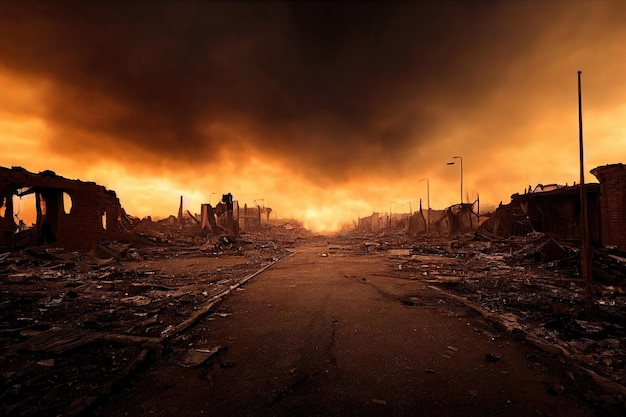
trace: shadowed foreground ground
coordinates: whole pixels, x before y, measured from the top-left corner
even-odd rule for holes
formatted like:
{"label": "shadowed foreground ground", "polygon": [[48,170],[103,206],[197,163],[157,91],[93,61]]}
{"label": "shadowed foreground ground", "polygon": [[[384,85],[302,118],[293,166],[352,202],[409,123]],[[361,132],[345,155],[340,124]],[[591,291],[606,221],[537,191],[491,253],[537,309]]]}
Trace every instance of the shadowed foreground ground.
{"label": "shadowed foreground ground", "polygon": [[[494,329],[475,312],[446,298],[417,280],[398,279],[389,260],[383,255],[336,251],[329,254],[326,241],[310,241],[295,249],[293,255],[282,260],[233,293],[218,306],[218,314],[209,315],[191,330],[177,338],[162,358],[157,358],[122,391],[112,396],[93,412],[100,416],[207,416],[418,416],[596,416],[591,407],[577,397],[581,382],[560,360]],[[194,348],[204,352],[219,346],[220,350],[202,365],[192,368],[181,366],[184,354]]]}

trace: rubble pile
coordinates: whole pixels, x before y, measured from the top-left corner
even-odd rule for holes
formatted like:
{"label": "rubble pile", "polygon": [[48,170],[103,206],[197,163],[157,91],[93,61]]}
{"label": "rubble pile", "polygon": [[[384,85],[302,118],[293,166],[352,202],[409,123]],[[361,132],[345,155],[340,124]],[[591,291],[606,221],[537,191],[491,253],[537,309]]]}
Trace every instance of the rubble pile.
{"label": "rubble pile", "polygon": [[282,226],[275,232],[244,234],[236,238],[226,236],[192,237],[181,233],[177,239],[155,239],[156,233],[145,232],[145,238],[152,245],[109,242],[94,244],[90,252],[67,252],[63,248],[43,246],[0,254],[0,318],[0,361],[1,365],[0,414],[8,416],[78,415],[85,412],[100,397],[107,394],[152,354],[161,355],[176,343],[177,336],[201,316],[208,313],[217,301],[257,273],[288,254],[283,242],[295,238],[291,230]]}
{"label": "rubble pile", "polygon": [[423,238],[408,250],[391,249],[387,252],[394,258],[394,273],[406,279],[420,280],[454,297],[510,330],[524,335],[533,343],[574,360],[606,383],[624,399],[626,391],[626,279],[612,279],[610,283],[594,280],[590,285],[579,277],[577,250],[547,235],[533,233],[523,237],[517,236],[497,241],[480,241],[469,235],[459,239],[448,240]]}
{"label": "rubble pile", "polygon": [[414,240],[401,233],[350,231],[331,238],[311,234],[298,223],[285,221],[234,236],[207,234],[173,221],[159,222],[146,221],[123,241],[107,241],[94,244],[89,252],[72,252],[48,244],[0,254],[0,359],[1,367],[0,414],[9,416],[84,415],[101,398],[109,394],[145,361],[157,357],[184,367],[197,367],[228,347],[214,346],[197,323],[202,317],[226,317],[230,313],[215,306],[220,299],[289,253],[288,249],[306,240],[325,239],[329,250],[320,256],[340,256],[345,253],[367,256],[384,256],[391,269],[388,276],[404,279],[417,280],[442,292],[442,299],[454,299],[482,313],[488,319],[549,352],[561,354],[580,365],[616,395],[600,400],[624,404],[626,370],[626,283],[623,277],[624,257],[608,250],[594,254],[595,269],[605,272],[590,285],[579,277],[577,248],[565,241],[540,233],[485,240],[475,233],[452,237],[421,236]]}

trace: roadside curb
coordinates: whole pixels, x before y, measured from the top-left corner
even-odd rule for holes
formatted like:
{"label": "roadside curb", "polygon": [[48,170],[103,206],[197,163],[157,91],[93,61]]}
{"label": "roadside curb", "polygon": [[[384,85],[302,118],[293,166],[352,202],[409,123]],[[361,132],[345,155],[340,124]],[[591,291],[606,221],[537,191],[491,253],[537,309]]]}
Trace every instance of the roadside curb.
{"label": "roadside curb", "polygon": [[519,323],[516,316],[510,313],[504,314],[499,314],[488,311],[479,305],[467,299],[432,285],[428,285],[428,288],[435,290],[446,297],[454,300],[479,313],[487,320],[500,329],[512,334],[519,335],[526,341],[535,347],[545,352],[555,355],[561,355],[575,362],[577,366],[591,377],[598,387],[613,395],[616,401],[626,408],[626,387],[618,383],[600,375],[584,366],[584,361],[561,346],[554,345],[541,340],[532,335],[523,329]]}
{"label": "roadside curb", "polygon": [[70,416],[77,416],[84,415],[103,398],[111,394],[114,389],[119,388],[125,380],[129,378],[131,374],[137,371],[141,365],[147,362],[151,351],[162,354],[168,343],[172,338],[179,335],[194,325],[209,313],[210,313],[214,306],[221,301],[234,290],[238,288],[280,261],[291,255],[287,255],[279,258],[249,274],[228,288],[212,297],[209,301],[185,320],[177,325],[163,331],[160,338],[152,338],[147,342],[142,345],[142,349],[138,357],[134,360],[127,367],[123,376],[109,383],[102,392],[98,396],[90,397],[77,403],[72,404],[64,414]]}

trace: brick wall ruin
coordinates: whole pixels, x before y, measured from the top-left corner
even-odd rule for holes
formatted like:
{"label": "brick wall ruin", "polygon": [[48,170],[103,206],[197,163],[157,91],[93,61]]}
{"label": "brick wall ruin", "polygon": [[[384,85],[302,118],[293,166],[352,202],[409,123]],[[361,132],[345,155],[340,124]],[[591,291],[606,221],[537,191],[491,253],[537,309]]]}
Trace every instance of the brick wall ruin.
{"label": "brick wall ruin", "polygon": [[[83,182],[79,180],[72,180],[58,176],[53,171],[46,171],[36,174],[19,167],[8,168],[0,166],[0,204],[3,210],[0,219],[0,250],[15,250],[23,247],[48,244],[63,247],[67,250],[88,250],[98,240],[117,240],[122,233],[121,218],[124,214],[115,192],[91,182]],[[13,204],[13,197],[22,197],[34,193],[36,204],[36,222],[33,227],[27,228],[16,221]],[[71,199],[71,207],[66,207],[65,194]]]}
{"label": "brick wall ruin", "polygon": [[[580,185],[566,186],[556,186],[545,187],[539,184],[534,190],[521,194],[516,193],[511,196],[511,203],[506,205],[500,205],[490,219],[481,225],[482,230],[498,237],[508,237],[514,235],[522,236],[532,232],[546,233],[562,239],[573,240],[580,240]],[[588,211],[589,237],[592,243],[596,244],[600,242],[600,205],[599,194],[600,186],[596,183],[586,185],[585,189],[587,197]]]}
{"label": "brick wall ruin", "polygon": [[474,231],[478,225],[480,220],[477,203],[465,203],[451,206],[443,210],[425,210],[421,208],[410,217],[408,232],[410,236],[415,237],[428,231],[437,234],[446,234],[465,233]]}
{"label": "brick wall ruin", "polygon": [[365,231],[375,232],[386,227],[388,227],[389,223],[388,215],[375,212],[370,216],[364,217],[358,219],[357,229]]}
{"label": "brick wall ruin", "polygon": [[604,247],[615,247],[620,250],[626,250],[626,168],[622,163],[593,168],[591,172],[600,181],[600,225],[602,238],[601,242]]}

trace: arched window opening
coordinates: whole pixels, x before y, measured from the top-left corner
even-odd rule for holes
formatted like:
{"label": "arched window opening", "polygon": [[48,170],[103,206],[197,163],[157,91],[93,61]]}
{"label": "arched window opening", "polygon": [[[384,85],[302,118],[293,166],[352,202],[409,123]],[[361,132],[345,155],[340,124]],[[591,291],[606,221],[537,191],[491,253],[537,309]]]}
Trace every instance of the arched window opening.
{"label": "arched window opening", "polygon": [[102,226],[104,230],[107,230],[107,215],[106,210],[104,210],[102,216]]}
{"label": "arched window opening", "polygon": [[63,205],[64,213],[69,215],[71,212],[73,205],[72,199],[70,195],[66,192],[63,192]]}
{"label": "arched window opening", "polygon": [[37,222],[37,203],[35,193],[22,194],[19,188],[12,197],[12,208],[14,220],[15,223],[18,227],[16,231],[21,231],[31,227]]}

